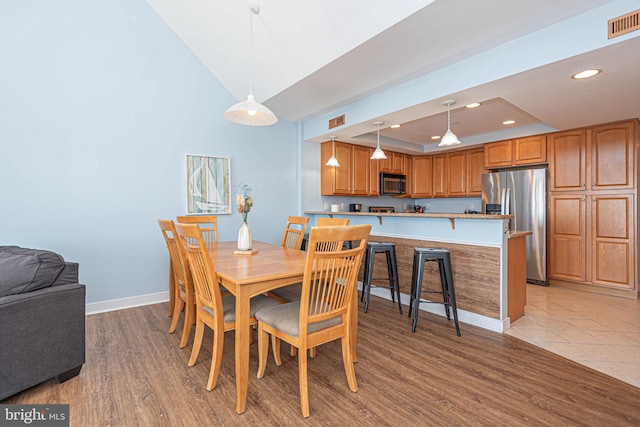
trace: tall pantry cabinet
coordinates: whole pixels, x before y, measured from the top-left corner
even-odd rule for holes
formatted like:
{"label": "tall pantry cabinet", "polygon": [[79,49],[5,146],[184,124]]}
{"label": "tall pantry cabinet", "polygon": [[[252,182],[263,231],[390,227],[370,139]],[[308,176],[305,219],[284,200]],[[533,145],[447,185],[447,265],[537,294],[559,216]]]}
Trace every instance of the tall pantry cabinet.
{"label": "tall pantry cabinet", "polygon": [[638,145],[640,140],[638,120],[631,120],[569,131],[548,134],[549,178],[549,278],[634,292],[638,291],[638,269],[637,265],[638,249]]}

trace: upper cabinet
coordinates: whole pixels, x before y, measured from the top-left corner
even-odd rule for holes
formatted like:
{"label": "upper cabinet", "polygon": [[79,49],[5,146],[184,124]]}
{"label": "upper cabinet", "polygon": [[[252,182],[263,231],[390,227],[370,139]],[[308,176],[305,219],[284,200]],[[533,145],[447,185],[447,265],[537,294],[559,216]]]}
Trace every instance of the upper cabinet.
{"label": "upper cabinet", "polygon": [[466,150],[466,196],[481,196],[482,192],[482,176],[486,171],[484,165],[485,165],[484,156],[484,147]]}
{"label": "upper cabinet", "polygon": [[326,163],[331,156],[333,148],[331,142],[324,142],[321,147],[321,195],[360,195],[365,196],[369,195],[370,175],[369,148],[340,142],[335,142],[335,156],[338,161],[340,166],[336,167],[326,166]]}
{"label": "upper cabinet", "polygon": [[629,121],[569,131],[550,134],[548,143],[550,176],[550,191],[574,191],[634,189],[634,154],[635,127],[633,121]]}
{"label": "upper cabinet", "polygon": [[433,197],[433,156],[429,155],[418,155],[412,157],[412,171],[411,180],[409,188],[410,190],[410,196],[414,198],[429,198]]}
{"label": "upper cabinet", "polygon": [[399,174],[406,174],[406,170],[405,163],[406,159],[411,157],[404,154],[394,152],[390,151],[385,151],[386,159],[378,160],[379,166],[379,171],[383,172]]}
{"label": "upper cabinet", "polygon": [[547,146],[546,135],[536,135],[530,137],[520,138],[490,143],[484,145],[484,154],[485,168],[490,169],[547,163],[547,158],[546,150]]}

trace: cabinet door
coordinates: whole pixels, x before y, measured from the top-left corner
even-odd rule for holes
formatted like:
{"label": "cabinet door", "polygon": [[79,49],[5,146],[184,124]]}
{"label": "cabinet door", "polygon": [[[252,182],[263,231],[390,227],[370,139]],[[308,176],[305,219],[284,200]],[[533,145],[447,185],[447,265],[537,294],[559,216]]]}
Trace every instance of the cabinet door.
{"label": "cabinet door", "polygon": [[328,161],[332,154],[332,142],[326,142],[321,144],[321,157],[320,161],[321,177],[321,196],[329,195],[333,195],[333,185],[335,176],[335,167],[326,166],[326,162]]}
{"label": "cabinet door", "polygon": [[447,193],[447,169],[446,154],[437,154],[433,156],[433,197],[446,197]]}
{"label": "cabinet door", "polygon": [[393,173],[394,159],[394,153],[390,151],[386,150],[384,152],[386,156],[386,159],[376,160],[379,162],[379,166],[380,172],[384,172]]}
{"label": "cabinet door", "polygon": [[334,194],[339,195],[350,195],[352,183],[351,184],[352,154],[351,144],[336,142],[335,145],[335,156],[341,166],[333,168],[335,170],[334,175]]}
{"label": "cabinet door", "polygon": [[591,141],[591,189],[595,190],[624,189],[630,189],[634,187],[633,170],[633,153],[635,137],[634,122],[623,122],[614,124],[595,127],[590,131]]}
{"label": "cabinet door", "polygon": [[411,195],[416,198],[428,198],[433,197],[433,159],[431,155],[421,155],[413,157],[413,163]]}
{"label": "cabinet door", "polygon": [[466,186],[466,196],[482,196],[482,176],[485,172],[484,164],[484,148],[478,148],[476,149],[471,149],[466,151],[467,158],[466,162],[467,170],[466,177],[467,181]]}
{"label": "cabinet door", "polygon": [[586,194],[562,194],[549,196],[549,216],[548,220],[549,230],[549,278],[582,282],[586,281],[586,234],[587,230],[586,221]]}
{"label": "cabinet door", "polygon": [[393,172],[397,174],[405,174],[406,172],[405,161],[407,156],[403,154],[397,153],[393,153]]}
{"label": "cabinet door", "polygon": [[522,165],[546,163],[547,159],[547,142],[546,135],[538,135],[524,138],[519,138],[514,140],[514,156],[516,165]]}
{"label": "cabinet door", "polygon": [[484,149],[485,167],[488,169],[509,166],[513,166],[512,162],[513,154],[513,140],[506,140],[497,142],[485,144]]}
{"label": "cabinet door", "polygon": [[361,195],[365,196],[369,195],[370,173],[370,161],[369,148],[364,146],[352,145],[352,166],[351,170],[352,176],[352,189],[351,194],[356,195]]}
{"label": "cabinet door", "polygon": [[550,191],[581,191],[586,190],[586,134],[585,130],[574,130],[572,131],[562,132],[549,135],[548,140],[549,161]]}
{"label": "cabinet door", "polygon": [[459,151],[455,152],[446,153],[446,173],[447,181],[446,179],[447,196],[452,197],[462,197],[466,196],[466,155],[465,151]]}
{"label": "cabinet door", "polygon": [[633,194],[610,194],[594,193],[590,198],[591,209],[592,239],[592,259],[591,272],[593,284],[603,285],[625,289],[635,289],[635,242],[635,222],[633,205],[635,198]]}

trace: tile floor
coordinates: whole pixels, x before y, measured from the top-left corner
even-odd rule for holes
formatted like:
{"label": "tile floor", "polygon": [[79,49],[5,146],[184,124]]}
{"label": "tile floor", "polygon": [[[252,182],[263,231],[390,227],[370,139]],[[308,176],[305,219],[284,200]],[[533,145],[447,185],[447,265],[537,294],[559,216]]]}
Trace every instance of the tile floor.
{"label": "tile floor", "polygon": [[640,388],[640,300],[636,300],[585,292],[554,286],[545,287],[527,284],[527,303],[525,309],[525,316],[515,321],[506,333],[574,361],[636,386]]}

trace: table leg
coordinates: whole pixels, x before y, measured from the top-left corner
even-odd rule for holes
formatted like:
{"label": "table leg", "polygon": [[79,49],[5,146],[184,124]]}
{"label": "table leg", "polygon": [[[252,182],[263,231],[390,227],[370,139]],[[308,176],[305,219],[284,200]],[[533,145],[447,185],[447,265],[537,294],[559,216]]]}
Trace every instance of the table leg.
{"label": "table leg", "polygon": [[248,386],[248,382],[250,339],[249,319],[250,311],[250,298],[248,292],[243,292],[242,286],[238,286],[236,294],[236,318],[235,341],[235,358],[236,380],[237,396],[236,411],[239,415],[245,411]]}

